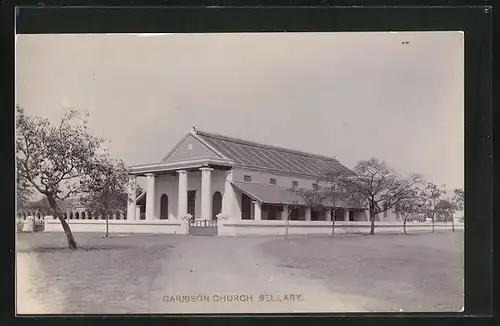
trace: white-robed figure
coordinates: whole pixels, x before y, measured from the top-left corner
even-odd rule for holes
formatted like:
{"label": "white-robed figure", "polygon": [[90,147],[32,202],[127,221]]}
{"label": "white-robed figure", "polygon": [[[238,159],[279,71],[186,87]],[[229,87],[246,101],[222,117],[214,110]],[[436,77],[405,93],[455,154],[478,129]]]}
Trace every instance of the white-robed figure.
{"label": "white-robed figure", "polygon": [[31,215],[27,216],[25,221],[24,222],[23,228],[23,232],[32,232],[34,231],[35,217]]}

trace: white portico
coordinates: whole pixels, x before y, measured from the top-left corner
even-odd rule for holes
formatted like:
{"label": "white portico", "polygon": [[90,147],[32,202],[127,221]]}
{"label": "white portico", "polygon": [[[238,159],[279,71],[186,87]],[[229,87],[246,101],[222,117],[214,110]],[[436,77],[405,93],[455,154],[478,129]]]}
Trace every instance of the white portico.
{"label": "white portico", "polygon": [[137,178],[146,178],[145,209],[144,220],[170,219],[178,220],[189,214],[195,219],[212,220],[217,213],[222,213],[222,207],[226,206],[224,196],[227,188],[225,184],[231,173],[231,162],[211,159],[203,160],[192,160],[174,163],[165,163],[136,166],[132,169],[129,182],[129,194],[130,198],[127,219],[134,220],[142,219],[137,213],[136,201],[134,197]]}

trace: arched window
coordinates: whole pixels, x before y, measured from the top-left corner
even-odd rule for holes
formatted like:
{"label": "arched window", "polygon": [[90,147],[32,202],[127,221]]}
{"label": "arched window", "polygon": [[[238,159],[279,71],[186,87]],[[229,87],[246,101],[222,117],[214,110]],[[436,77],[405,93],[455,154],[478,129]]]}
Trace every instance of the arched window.
{"label": "arched window", "polygon": [[75,215],[75,219],[79,219],[80,215],[79,212],[76,212]]}
{"label": "arched window", "polygon": [[241,214],[242,219],[249,220],[251,219],[251,208],[252,202],[250,198],[250,197],[245,194],[242,194],[241,207]]}
{"label": "arched window", "polygon": [[165,193],[161,196],[161,200],[160,205],[161,205],[160,210],[160,219],[168,219],[168,197]]}
{"label": "arched window", "polygon": [[73,212],[70,212],[69,215],[69,219],[73,219]]}
{"label": "arched window", "polygon": [[116,220],[120,220],[121,218],[121,216],[119,215],[121,215],[119,211],[118,210],[115,214],[115,218]]}
{"label": "arched window", "polygon": [[220,192],[218,191],[214,193],[213,197],[212,208],[213,212],[212,215],[212,219],[215,220],[217,215],[217,214],[221,213],[222,209],[222,196]]}
{"label": "arched window", "polygon": [[81,217],[83,219],[87,218],[86,217],[86,213],[84,212],[82,212]]}

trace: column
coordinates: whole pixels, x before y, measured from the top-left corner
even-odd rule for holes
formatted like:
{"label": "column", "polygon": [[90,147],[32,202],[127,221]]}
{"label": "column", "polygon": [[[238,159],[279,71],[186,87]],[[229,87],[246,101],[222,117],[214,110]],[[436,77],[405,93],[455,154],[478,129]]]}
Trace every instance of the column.
{"label": "column", "polygon": [[305,212],[305,220],[307,221],[311,221],[311,209],[310,207],[306,207]]}
{"label": "column", "polygon": [[185,170],[181,170],[176,172],[179,174],[178,193],[178,219],[182,218],[183,216],[187,214],[187,194],[188,190],[187,183],[188,185],[187,175],[187,171]]}
{"label": "column", "polygon": [[200,168],[202,176],[201,181],[201,219],[205,219],[210,220],[212,219],[212,213],[211,206],[212,202],[211,187],[211,174],[212,168],[204,167]]}
{"label": "column", "polygon": [[147,180],[146,201],[146,220],[151,220],[155,219],[155,207],[156,209],[155,200],[155,175],[152,173],[148,173],[147,175],[146,173]]}
{"label": "column", "polygon": [[289,212],[288,207],[287,205],[283,205],[282,217],[281,219],[286,221],[288,218],[288,216]]}
{"label": "column", "polygon": [[344,208],[344,221],[349,221],[349,210],[346,208]]}
{"label": "column", "polygon": [[137,206],[136,209],[135,218],[136,220],[140,220],[140,211],[141,207],[139,206]]}
{"label": "column", "polygon": [[[328,209],[325,209],[325,221],[332,221],[332,210]],[[333,217],[334,219],[334,216]]]}
{"label": "column", "polygon": [[254,205],[254,220],[261,220],[261,203],[257,201],[253,201]]}
{"label": "column", "polygon": [[134,220],[139,218],[136,214],[136,177],[134,174],[133,176],[129,176],[127,187],[128,198],[127,203],[127,220]]}
{"label": "column", "polygon": [[222,200],[223,206],[223,214],[225,214],[227,218],[230,218],[233,212],[233,204],[232,204],[236,199],[235,200],[234,190],[231,183],[232,183],[233,179],[233,174],[232,170],[228,170],[227,173],[225,182],[225,186]]}

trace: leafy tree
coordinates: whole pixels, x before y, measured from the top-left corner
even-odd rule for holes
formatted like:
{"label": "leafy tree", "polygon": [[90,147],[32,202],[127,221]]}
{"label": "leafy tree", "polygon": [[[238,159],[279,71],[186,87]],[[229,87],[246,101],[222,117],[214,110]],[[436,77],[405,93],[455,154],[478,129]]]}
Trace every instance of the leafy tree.
{"label": "leafy tree", "polygon": [[446,200],[441,200],[436,206],[436,210],[437,214],[443,216],[445,222],[446,221],[451,220],[452,224],[452,229],[453,233],[455,231],[454,222],[454,213],[456,210],[456,206],[451,200],[445,199]]}
{"label": "leafy tree", "polygon": [[341,204],[346,202],[348,197],[345,192],[339,190],[339,184],[343,176],[343,175],[337,172],[329,172],[317,181],[317,187],[312,189],[308,189],[293,187],[289,190],[304,202],[305,206],[314,209],[319,209],[321,210],[330,209],[332,213],[332,220],[331,218],[332,226],[331,233],[333,237],[335,233],[335,216],[338,209],[340,208]]}
{"label": "leafy tree", "polygon": [[461,189],[455,189],[454,191],[454,195],[452,199],[452,201],[455,205],[457,211],[464,211],[464,190],[460,188]]}
{"label": "leafy tree", "polygon": [[22,189],[33,189],[45,196],[54,216],[59,219],[67,238],[68,246],[72,249],[76,249],[77,245],[70,228],[65,220],[57,201],[81,195],[85,186],[93,176],[93,169],[105,160],[105,151],[101,146],[104,140],[90,134],[86,118],[81,116],[78,111],[71,109],[64,114],[58,124],[52,125],[48,119],[39,117],[26,115],[23,109],[17,106],[16,127],[16,151],[17,185]]}
{"label": "leafy tree", "polygon": [[426,217],[432,219],[432,232],[436,231],[435,230],[435,222],[438,211],[436,208],[437,204],[441,201],[444,194],[446,193],[444,184],[441,187],[429,181],[426,186],[422,188],[420,195],[424,201],[424,209],[426,213]]}
{"label": "leafy tree", "polygon": [[350,200],[361,206],[368,207],[370,216],[370,234],[373,235],[375,228],[375,217],[376,215],[394,208],[404,199],[412,196],[414,186],[419,182],[420,178],[418,175],[413,175],[409,178],[403,178],[390,168],[383,162],[375,158],[365,161],[361,161],[353,168],[356,175],[352,176],[346,175],[339,179],[342,187],[346,194],[349,194]]}
{"label": "leafy tree", "polygon": [[138,184],[136,184],[136,198],[141,195],[141,194],[145,192],[145,190]]}
{"label": "leafy tree", "polygon": [[313,209],[316,208],[323,208],[325,200],[325,193],[318,191],[314,189],[305,189],[294,186],[288,189],[288,190],[294,199],[292,203],[287,205],[288,207],[288,213],[286,222],[285,233],[285,240],[288,236],[289,224],[290,218],[293,213],[301,208],[306,207]]}
{"label": "leafy tree", "polygon": [[46,198],[42,198],[42,199],[36,201],[32,201],[28,203],[26,208],[30,210],[34,211],[43,215],[47,215],[50,214],[50,206]]}
{"label": "leafy tree", "polygon": [[25,209],[29,207],[30,200],[33,194],[33,190],[31,189],[30,188],[28,184],[22,184],[22,182],[16,182],[16,206],[18,210]]}
{"label": "leafy tree", "polygon": [[91,210],[106,218],[106,231],[105,236],[108,237],[109,231],[109,211],[121,210],[125,210],[127,205],[128,197],[126,190],[126,186],[128,175],[128,171],[123,162],[121,161],[114,162],[106,156],[102,156],[99,161],[91,163],[95,166],[91,171],[90,178],[85,179],[83,183],[83,192],[86,194],[81,198],[81,203]]}

